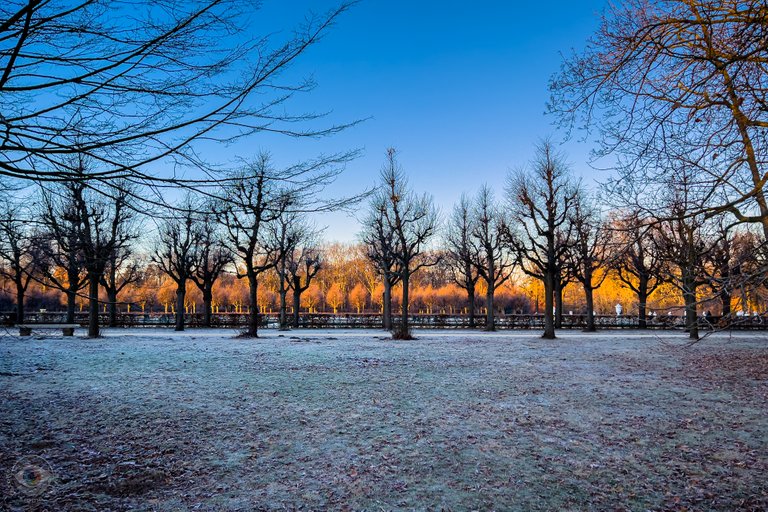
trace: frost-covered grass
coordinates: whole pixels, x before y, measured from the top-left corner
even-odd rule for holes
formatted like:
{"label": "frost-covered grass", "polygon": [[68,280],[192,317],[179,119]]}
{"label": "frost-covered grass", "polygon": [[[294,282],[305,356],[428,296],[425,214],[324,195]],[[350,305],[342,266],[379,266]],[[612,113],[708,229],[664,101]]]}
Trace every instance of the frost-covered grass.
{"label": "frost-covered grass", "polygon": [[[768,334],[715,335],[688,349],[681,333],[606,332],[591,335],[564,331],[556,341],[540,340],[535,332],[419,332],[417,341],[393,341],[380,331],[265,331],[259,340],[233,339],[234,332],[193,330],[180,334],[162,330],[114,330],[100,340],[4,336],[0,346],[0,510],[52,510],[527,510],[768,509],[768,432],[767,399]],[[56,477],[41,496],[20,494],[9,473],[16,461],[29,456],[42,456]]]}

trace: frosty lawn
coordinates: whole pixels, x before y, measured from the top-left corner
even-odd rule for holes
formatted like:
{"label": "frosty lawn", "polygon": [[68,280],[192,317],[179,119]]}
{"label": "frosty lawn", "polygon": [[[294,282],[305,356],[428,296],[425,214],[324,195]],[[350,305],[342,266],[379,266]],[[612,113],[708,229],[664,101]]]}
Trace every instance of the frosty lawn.
{"label": "frosty lawn", "polygon": [[[0,509],[101,510],[321,510],[430,510],[675,509],[768,509],[768,419],[766,415],[768,335],[751,333],[714,336],[686,349],[682,333],[561,333],[558,340],[542,341],[532,332],[421,332],[417,341],[395,342],[379,331],[265,331],[259,340],[233,339],[232,332],[119,330],[100,340],[2,337],[0,354]],[[56,477],[39,497],[20,493],[10,473],[17,460],[32,456],[43,457]]]}

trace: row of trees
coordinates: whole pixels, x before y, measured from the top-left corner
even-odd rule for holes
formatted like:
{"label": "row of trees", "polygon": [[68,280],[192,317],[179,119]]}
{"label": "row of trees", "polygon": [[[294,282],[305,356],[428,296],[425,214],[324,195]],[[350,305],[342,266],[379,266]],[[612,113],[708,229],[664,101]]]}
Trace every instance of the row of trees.
{"label": "row of trees", "polygon": [[[247,335],[256,337],[258,325],[257,309],[260,275],[274,269],[280,277],[280,293],[284,306],[288,290],[293,290],[295,304],[319,269],[319,260],[314,245],[315,230],[304,220],[306,212],[340,208],[356,198],[322,202],[318,199],[320,191],[340,173],[343,160],[325,159],[277,170],[267,154],[262,154],[231,176],[218,196],[187,196],[172,208],[153,211],[156,236],[148,238],[139,235],[150,219],[137,211],[138,186],[129,183],[115,184],[107,188],[97,188],[83,180],[40,184],[26,203],[39,205],[32,207],[8,202],[1,213],[0,228],[4,236],[0,241],[0,272],[15,285],[18,322],[24,319],[24,294],[33,280],[62,291],[67,299],[67,322],[73,322],[77,296],[84,293],[89,299],[89,336],[98,336],[99,288],[104,288],[111,317],[115,318],[119,292],[141,277],[142,262],[137,250],[142,243],[148,245],[149,262],[176,284],[176,329],[183,329],[183,314],[188,283],[193,282],[202,292],[207,324],[210,320],[213,287],[226,270],[248,282],[250,311]],[[78,164],[85,170],[90,162],[83,157]]]}
{"label": "row of trees", "polygon": [[[120,194],[101,193],[76,181],[38,187],[34,208],[6,205],[0,225],[5,239],[0,245],[0,272],[15,286],[18,322],[24,321],[24,295],[32,282],[61,291],[66,298],[68,323],[73,321],[77,303],[88,297],[90,335],[97,335],[100,303],[105,303],[114,324],[122,291],[149,286],[161,291],[165,279],[173,283],[177,330],[183,330],[190,283],[200,292],[205,324],[210,326],[215,289],[220,296],[223,281],[232,289],[231,274],[247,283],[247,299],[237,301],[249,314],[248,335],[257,336],[260,286],[277,300],[281,327],[298,324],[299,309],[325,302],[334,312],[343,304],[381,304],[385,328],[395,330],[395,336],[407,339],[409,306],[415,293],[421,305],[437,303],[438,291],[452,299],[439,301],[454,311],[466,310],[473,327],[478,291],[484,293],[485,329],[493,330],[498,290],[504,288],[506,310],[529,311],[528,301],[535,282],[541,283],[546,337],[562,323],[565,287],[581,286],[588,330],[595,330],[595,292],[607,281],[619,282],[635,294],[640,325],[645,327],[647,304],[656,289],[676,287],[684,303],[688,328],[697,336],[697,307],[703,300],[718,299],[723,316],[729,317],[733,300],[748,303],[746,296],[761,295],[761,236],[729,222],[724,215],[709,219],[688,214],[689,190],[683,186],[670,191],[670,209],[655,218],[644,217],[636,210],[623,209],[604,216],[600,205],[574,178],[550,142],[540,143],[534,160],[508,176],[505,201],[499,201],[486,185],[473,196],[463,195],[443,223],[429,196],[413,193],[392,148],[381,171],[381,185],[370,198],[355,259],[322,245],[320,234],[307,220],[307,209],[338,208],[339,202],[322,204],[309,202],[339,170],[304,166],[277,171],[266,154],[247,164],[219,197],[188,196],[153,222],[130,207],[131,185],[120,186]],[[392,323],[392,290],[399,292],[400,321]],[[140,234],[151,221],[157,229],[151,238]],[[466,298],[457,299],[455,291],[461,290]]]}
{"label": "row of trees", "polygon": [[[518,272],[541,282],[544,290],[545,337],[551,338],[562,322],[564,288],[570,283],[578,283],[583,290],[588,332],[595,330],[594,293],[612,275],[636,294],[641,327],[645,327],[648,298],[665,283],[678,289],[685,306],[686,324],[692,337],[698,338],[698,305],[707,298],[701,288],[706,286],[708,294],[721,302],[722,315],[729,317],[734,294],[763,285],[762,237],[723,214],[709,217],[699,212],[698,189],[676,173],[668,174],[666,192],[659,194],[653,216],[629,206],[604,214],[606,204],[595,199],[571,174],[563,156],[546,140],[537,147],[535,159],[508,176],[504,202],[498,202],[490,188],[484,185],[474,197],[463,196],[452,210],[446,228],[445,249],[438,254],[426,250],[425,241],[436,232],[437,217],[428,198],[407,191],[407,182],[390,149],[382,174],[383,191],[371,202],[363,237],[371,249],[369,256],[378,266],[386,286],[402,281],[402,304],[408,305],[407,281],[415,270],[436,264],[444,257],[456,285],[464,288],[473,315],[477,282],[485,284],[486,329],[494,329],[494,291]],[[406,315],[400,323],[400,336],[408,337]]]}

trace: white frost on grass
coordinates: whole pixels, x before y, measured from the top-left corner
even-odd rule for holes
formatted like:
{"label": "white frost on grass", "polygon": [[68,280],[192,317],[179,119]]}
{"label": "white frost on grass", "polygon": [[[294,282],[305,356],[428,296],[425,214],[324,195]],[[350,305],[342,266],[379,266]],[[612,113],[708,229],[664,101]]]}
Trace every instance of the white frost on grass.
{"label": "white frost on grass", "polygon": [[[196,507],[203,510],[303,509],[519,509],[523,510],[703,508],[722,509],[768,507],[765,381],[753,377],[698,371],[699,356],[765,355],[768,337],[761,333],[717,334],[688,349],[680,332],[605,331],[595,334],[561,331],[557,340],[540,340],[538,331],[418,331],[416,341],[393,341],[385,331],[335,330],[264,330],[259,339],[235,339],[235,331],[207,330],[107,329],[102,339],[3,337],[0,353],[0,474],[4,474],[20,456],[39,455],[51,464],[59,479],[37,503],[61,510],[175,510]],[[30,504],[3,480],[1,505],[22,510]]]}

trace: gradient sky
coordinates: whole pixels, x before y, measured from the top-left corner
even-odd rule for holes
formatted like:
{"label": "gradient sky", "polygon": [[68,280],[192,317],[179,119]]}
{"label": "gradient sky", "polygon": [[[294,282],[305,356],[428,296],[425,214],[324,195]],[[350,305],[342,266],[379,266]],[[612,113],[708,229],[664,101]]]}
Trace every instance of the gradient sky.
{"label": "gradient sky", "polygon": [[[544,115],[548,80],[561,64],[561,54],[581,47],[596,28],[605,0],[529,2],[499,1],[456,2],[363,0],[341,18],[337,26],[290,71],[297,76],[313,75],[318,88],[292,104],[294,110],[330,111],[329,123],[371,118],[363,123],[331,138],[298,141],[274,136],[255,137],[235,149],[240,155],[268,149],[278,163],[287,164],[324,152],[361,148],[363,155],[349,164],[341,179],[330,192],[338,195],[353,194],[375,183],[387,147],[395,146],[413,189],[430,192],[445,215],[464,190],[473,194],[485,181],[502,194],[506,173],[531,159],[535,142],[548,135],[559,144],[564,135],[555,131],[552,117]],[[288,29],[310,9],[325,10],[331,2],[266,0],[261,20],[278,21]],[[589,145],[572,140],[563,146],[575,173],[589,182],[601,179],[601,173],[588,167]],[[327,227],[326,240],[353,241],[359,228],[356,220],[336,213],[318,220]]]}

